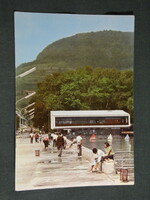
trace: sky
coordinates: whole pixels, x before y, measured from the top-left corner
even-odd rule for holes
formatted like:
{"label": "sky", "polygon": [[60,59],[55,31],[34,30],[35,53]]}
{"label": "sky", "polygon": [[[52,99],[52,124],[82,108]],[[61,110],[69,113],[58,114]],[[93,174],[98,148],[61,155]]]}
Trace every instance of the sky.
{"label": "sky", "polygon": [[61,14],[39,13],[15,12],[15,63],[16,67],[23,63],[31,62],[36,59],[37,55],[46,47],[50,44],[60,39],[67,37],[72,36],[78,33],[93,32],[107,30],[114,30],[126,32],[134,32],[134,16],[128,15],[89,15],[67,14]]}

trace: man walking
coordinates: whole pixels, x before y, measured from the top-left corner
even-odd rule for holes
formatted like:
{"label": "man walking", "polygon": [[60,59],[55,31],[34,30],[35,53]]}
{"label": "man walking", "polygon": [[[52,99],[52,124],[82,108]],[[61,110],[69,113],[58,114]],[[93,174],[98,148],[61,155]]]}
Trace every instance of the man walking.
{"label": "man walking", "polygon": [[78,156],[82,156],[82,136],[81,138],[82,134],[80,133],[77,137],[76,139],[78,152]]}
{"label": "man walking", "polygon": [[64,140],[63,135],[60,134],[62,133],[59,133],[57,139],[56,144],[57,148],[59,151],[58,157],[61,157],[62,153],[62,149],[64,148]]}
{"label": "man walking", "polygon": [[30,143],[33,143],[34,134],[32,133],[30,133]]}

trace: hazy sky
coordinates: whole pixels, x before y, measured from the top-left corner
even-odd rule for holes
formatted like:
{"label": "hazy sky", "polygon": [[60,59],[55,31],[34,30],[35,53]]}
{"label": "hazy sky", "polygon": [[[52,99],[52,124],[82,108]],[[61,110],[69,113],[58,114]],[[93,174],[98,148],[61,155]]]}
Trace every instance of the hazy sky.
{"label": "hazy sky", "polygon": [[16,12],[15,15],[15,53],[16,67],[21,64],[35,60],[37,55],[47,46],[55,41],[65,37],[71,36],[79,33],[95,31],[108,30],[116,30],[128,32],[134,32],[134,16],[123,16],[115,15],[117,16],[103,15],[88,15],[54,14],[38,13],[34,13]]}

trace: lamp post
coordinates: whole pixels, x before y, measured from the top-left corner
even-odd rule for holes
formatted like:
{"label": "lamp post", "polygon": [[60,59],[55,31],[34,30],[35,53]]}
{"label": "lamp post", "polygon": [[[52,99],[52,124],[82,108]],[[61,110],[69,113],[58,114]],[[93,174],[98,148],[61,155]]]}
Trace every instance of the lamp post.
{"label": "lamp post", "polygon": [[[35,104],[35,102],[32,103],[25,107],[20,110],[17,108],[15,109],[19,111],[16,111],[16,113],[19,117],[20,118],[19,122],[20,126],[19,124],[20,129],[21,127],[22,122],[21,124],[22,115],[22,111],[27,109]],[[36,109],[34,109],[34,108],[28,111],[29,112],[30,112]],[[23,113],[23,116],[25,116],[26,112],[24,115]],[[26,118],[26,120],[27,120],[27,119]]]}
{"label": "lamp post", "polygon": [[18,115],[19,119],[19,126],[21,132],[21,116],[22,118],[21,113],[19,109],[16,109],[16,114]]}
{"label": "lamp post", "polygon": [[[16,101],[16,107],[17,105],[17,103],[25,99],[27,99],[36,94],[36,92],[34,92]],[[21,114],[22,110],[28,107],[29,106],[26,107],[21,110],[20,110],[17,108],[15,109],[18,109],[20,114],[20,120],[19,127],[21,132],[21,116],[22,118]],[[31,104],[34,105],[36,103],[32,104],[34,103]],[[31,106],[31,105],[30,104],[30,106]]]}
{"label": "lamp post", "polygon": [[[31,73],[36,70],[36,67],[34,67],[26,71],[15,77],[17,80],[17,78],[21,78]],[[32,95],[36,94],[34,91],[33,93],[22,98],[16,101],[16,105],[17,107],[17,103],[32,96]],[[20,118],[19,123],[19,127],[21,132],[21,120],[22,116],[21,115],[23,109],[25,109],[24,107],[22,110],[21,108],[21,112],[18,108],[20,114],[18,114],[19,118]],[[30,106],[35,104],[35,102],[33,103],[26,107],[26,108],[30,107]]]}

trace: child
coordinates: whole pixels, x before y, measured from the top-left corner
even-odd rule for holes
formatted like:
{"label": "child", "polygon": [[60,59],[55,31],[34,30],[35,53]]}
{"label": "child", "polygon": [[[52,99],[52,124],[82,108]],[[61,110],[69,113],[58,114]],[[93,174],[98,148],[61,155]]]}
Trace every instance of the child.
{"label": "child", "polygon": [[92,151],[93,155],[92,153],[93,159],[93,160],[91,164],[91,168],[90,171],[94,172],[98,171],[98,173],[101,169],[100,168],[100,164],[102,156],[106,155],[104,153],[104,152],[99,149],[95,148],[94,147]]}
{"label": "child", "polygon": [[43,139],[43,142],[46,150],[47,146],[48,148],[49,142],[48,134],[46,134]]}

